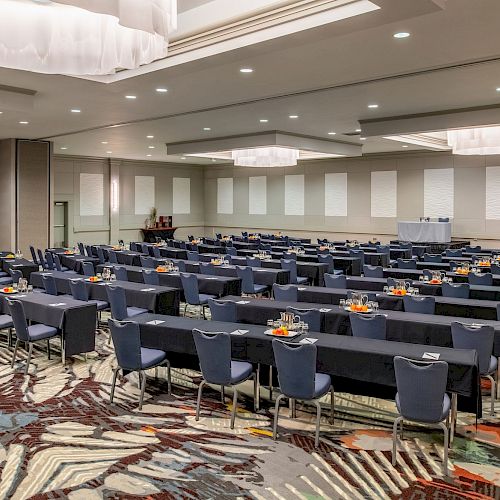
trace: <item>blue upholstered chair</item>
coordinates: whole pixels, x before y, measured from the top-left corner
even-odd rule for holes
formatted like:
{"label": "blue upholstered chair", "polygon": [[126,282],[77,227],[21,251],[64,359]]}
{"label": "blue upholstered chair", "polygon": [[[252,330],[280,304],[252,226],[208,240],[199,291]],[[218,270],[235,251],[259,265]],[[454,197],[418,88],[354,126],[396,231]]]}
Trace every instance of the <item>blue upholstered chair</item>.
{"label": "blue upholstered chair", "polygon": [[152,251],[152,256],[156,259],[161,259],[161,255],[160,248],[157,246],[152,246],[151,248],[150,246],[151,253]]}
{"label": "blue upholstered chair", "polygon": [[276,301],[294,302],[298,302],[298,289],[296,285],[280,285],[275,283],[273,286],[273,296]]}
{"label": "blue upholstered chair", "polygon": [[83,273],[86,276],[91,277],[89,276],[94,276],[95,274],[94,264],[91,262],[85,261],[80,265],[82,265]]}
{"label": "blue upholstered chair", "polygon": [[226,253],[229,255],[233,256],[237,256],[237,249],[234,247],[226,247]]}
{"label": "blue upholstered chair", "polygon": [[118,264],[118,261],[116,252],[112,250],[109,250],[108,253],[108,257],[109,263],[114,264]]}
{"label": "blue upholstered chair", "polygon": [[96,305],[97,311],[101,311],[109,308],[108,302],[100,300],[90,300],[88,290],[84,280],[80,279],[70,279],[70,288],[73,299],[86,302],[91,303]]}
{"label": "blue upholstered chair", "polygon": [[187,260],[190,261],[195,262],[199,262],[200,259],[199,254],[197,251],[192,251],[188,250],[186,251],[187,255]]}
{"label": "blue upholstered chair", "polygon": [[365,255],[363,250],[351,249],[349,249],[349,256],[355,258],[359,258],[361,262],[361,266],[363,266],[365,263]]}
{"label": "blue upholstered chair", "polygon": [[442,283],[442,293],[443,297],[447,297],[460,298],[468,299],[470,294],[470,285],[467,283]]}
{"label": "blue upholstered chair", "polygon": [[333,257],[330,253],[324,254],[319,254],[318,252],[318,262],[321,263],[326,264],[328,265],[327,272],[330,274],[339,275],[344,273],[340,270],[335,270],[334,265],[334,261]]}
{"label": "blue upholstered chair", "polygon": [[382,340],[386,340],[386,318],[383,314],[367,315],[350,312],[349,315],[352,336],[373,339]]}
{"label": "blue upholstered chair", "polygon": [[499,264],[491,263],[490,270],[491,274],[494,275],[500,275],[500,266]]}
{"label": "blue upholstered chair", "polygon": [[233,401],[230,428],[234,430],[234,424],[237,411],[237,402],[238,392],[235,386],[253,377],[254,381],[254,404],[256,404],[257,382],[251,363],[232,360],[231,341],[230,334],[223,332],[207,332],[195,329],[192,332],[198,356],[203,379],[199,385],[196,410],[196,421],[199,420],[201,398],[204,385],[207,384],[220,385],[222,389],[229,386],[233,388]]}
{"label": "blue upholstered chair", "polygon": [[449,248],[445,250],[445,256],[448,257],[462,257],[463,253],[462,249],[449,249]]}
{"label": "blue upholstered chair", "polygon": [[180,272],[187,272],[186,263],[184,260],[178,260],[175,264],[179,269]]}
{"label": "blue upholstered chair", "polygon": [[161,350],[142,347],[141,344],[140,327],[137,323],[116,321],[111,319],[109,322],[110,329],[118,365],[113,371],[113,378],[110,396],[110,403],[113,403],[114,395],[116,384],[117,376],[120,369],[124,372],[132,372],[137,371],[139,375],[140,391],[139,410],[142,409],[146,383],[146,370],[165,365],[167,366],[168,394],[171,395],[171,368],[165,352]]}
{"label": "blue upholstered chair", "polygon": [[297,259],[297,254],[293,252],[283,252],[282,254],[282,258],[284,259],[296,261]]}
{"label": "blue upholstered chair", "polygon": [[478,245],[476,246],[467,245],[465,248],[465,252],[468,253],[477,253],[481,251],[481,246]]}
{"label": "blue upholstered chair", "polygon": [[424,314],[435,314],[435,298],[430,296],[426,297],[415,296],[405,295],[403,299],[404,308],[405,312],[408,312]]}
{"label": "blue upholstered chair", "polygon": [[306,284],[309,280],[305,277],[299,277],[297,273],[297,261],[290,259],[280,259],[281,265],[282,270],[288,270],[290,274],[290,284]]}
{"label": "blue upholstered chair", "polygon": [[316,406],[317,413],[316,418],[315,447],[319,446],[319,439],[321,408],[318,400],[330,391],[331,397],[331,419],[333,424],[334,414],[334,392],[329,374],[316,373],[317,349],[315,344],[303,344],[287,343],[274,339],[272,343],[275,362],[278,374],[279,385],[281,393],[276,399],[273,426],[273,439],[276,440],[280,403],[283,398],[289,398],[292,402],[292,416],[296,416],[294,410],[296,400],[311,402]]}
{"label": "blue upholstered chair", "polygon": [[109,304],[110,304],[112,318],[118,321],[122,321],[148,312],[148,310],[146,309],[134,307],[127,307],[127,303],[125,290],[121,287],[118,286],[106,285],[106,290]]}
{"label": "blue upholstered chair", "polygon": [[[28,359],[27,357],[24,373],[27,375],[32,354],[33,343],[42,340],[47,340],[48,356],[50,360],[50,344],[49,339],[59,334],[57,328],[52,327],[44,324],[39,323],[28,326],[22,302],[18,300],[7,300],[8,309],[16,332],[16,342],[11,363],[12,369],[16,360],[17,352],[20,342],[24,342],[29,344]],[[62,349],[64,346],[62,339],[61,340]]]}
{"label": "blue upholstered chair", "polygon": [[45,258],[48,271],[49,270],[55,270],[55,266],[52,253],[47,251],[46,253],[45,251]]}
{"label": "blue upholstered chair", "polygon": [[181,281],[183,288],[185,300],[184,315],[185,316],[188,304],[200,307],[202,317],[206,320],[205,309],[208,305],[208,300],[216,297],[212,295],[204,294],[199,294],[198,280],[196,274],[186,273],[180,273]]}
{"label": "blue upholstered chair", "polygon": [[80,242],[76,245],[78,245],[78,248],[81,255],[85,255],[85,251],[84,244],[81,242]]}
{"label": "blue upholstered chair", "polygon": [[400,241],[399,243],[399,247],[403,249],[412,249],[413,247],[412,243],[410,242],[406,242]]}
{"label": "blue upholstered chair", "polygon": [[376,266],[366,265],[367,264],[363,265],[363,273],[365,277],[379,278],[383,278],[383,267],[381,266]]}
{"label": "blue upholstered chair", "polygon": [[155,269],[156,267],[155,259],[153,257],[147,256],[142,256],[141,254],[140,258],[141,266],[144,268],[151,269]]}
{"label": "blue upholstered chair", "polygon": [[53,256],[53,260],[55,267],[56,270],[60,272],[70,272],[74,274],[76,273],[74,271],[70,271],[68,267],[62,266],[61,261],[59,255],[55,254]]}
{"label": "blue upholstered chair", "polygon": [[396,405],[400,415],[395,421],[393,427],[393,440],[392,463],[394,467],[397,462],[397,431],[400,424],[402,430],[404,420],[438,426],[444,431],[444,448],[443,473],[448,476],[448,442],[449,430],[444,421],[449,422],[449,415],[451,407],[450,399],[446,393],[446,389],[448,373],[448,364],[443,361],[430,362],[414,361],[397,355],[394,359],[394,366],[397,386]]}
{"label": "blue upholstered chair", "polygon": [[493,277],[491,273],[477,273],[471,272],[468,276],[468,280],[469,284],[473,285],[492,286],[493,284]]}
{"label": "blue upholstered chair", "polygon": [[237,316],[236,303],[229,301],[223,300],[209,299],[208,302],[211,314],[211,319],[214,321],[237,323]]}
{"label": "blue upholstered chair", "polygon": [[329,288],[346,289],[347,287],[347,279],[345,275],[333,275],[328,273],[324,274],[325,287]]}
{"label": "blue upholstered chair", "polygon": [[442,255],[440,254],[434,254],[424,253],[423,258],[424,262],[442,263]]}
{"label": "blue upholstered chair", "polygon": [[390,246],[388,245],[377,245],[375,246],[377,253],[385,254],[390,256]]}
{"label": "blue upholstered chair", "polygon": [[255,267],[259,268],[262,267],[262,263],[261,259],[254,257],[246,257],[246,265],[252,267],[252,268]]}
{"label": "blue upholstered chair", "polygon": [[439,217],[438,220],[438,222],[448,222],[450,221],[449,217]]}
{"label": "blue upholstered chair", "polygon": [[87,256],[91,257],[95,256],[93,254],[93,251],[91,245],[85,245],[86,253]]}
{"label": "blue upholstered chair", "polygon": [[424,269],[422,272],[423,276],[428,278],[430,281],[432,278],[432,271],[428,269]]}
{"label": "blue upholstered chair", "polygon": [[115,275],[117,281],[128,281],[128,275],[127,270],[125,267],[121,266],[113,266],[112,270]]}
{"label": "blue upholstered chair", "polygon": [[99,264],[105,264],[105,258],[103,249],[101,246],[97,246],[96,248],[97,254],[99,260]]}
{"label": "blue upholstered chair", "polygon": [[31,244],[29,247],[32,258],[33,263],[37,265],[41,265],[40,264],[36,255],[36,253],[34,248]]}
{"label": "blue upholstered chair", "polygon": [[[369,291],[363,291],[362,293],[367,296],[369,301],[377,301],[377,295],[381,292]],[[347,289],[346,294],[347,299],[351,299],[353,298],[353,294],[357,292],[352,290],[348,290]]]}
{"label": "blue upholstered chair", "polygon": [[46,262],[41,249],[37,249],[37,250],[39,265],[41,265],[43,269],[48,269],[47,262]]}
{"label": "blue upholstered chair", "polygon": [[398,258],[397,261],[397,267],[400,269],[417,269],[417,263],[415,259],[404,259]]}
{"label": "blue upholstered chair", "polygon": [[149,248],[151,247],[146,243],[140,243],[141,254],[142,253],[146,255],[150,255]]}
{"label": "blue upholstered chair", "polygon": [[287,306],[286,311],[292,313],[300,318],[300,321],[303,321],[309,325],[309,331],[317,332],[321,332],[321,312],[317,309],[299,309],[291,306]]}
{"label": "blue upholstered chair", "polygon": [[42,283],[44,287],[46,293],[50,295],[57,296],[58,292],[55,278],[51,275],[42,275]]}
{"label": "blue upholstered chair", "polygon": [[449,263],[450,268],[450,272],[455,272],[457,268],[461,266],[461,264],[457,262],[451,261]]}
{"label": "blue upholstered chair", "polygon": [[406,285],[407,284],[412,285],[414,281],[408,278],[403,280],[401,280],[394,278],[390,277],[388,278],[387,279],[387,286],[392,287],[396,286],[397,282],[400,281],[404,281]]}
{"label": "blue upholstered chair", "polygon": [[199,269],[201,274],[214,276],[215,274],[216,276],[216,269],[214,265],[212,263],[208,262],[200,262],[199,265]]}
{"label": "blue upholstered chair", "polygon": [[142,269],[142,273],[144,284],[159,286],[159,283],[160,285],[158,273],[153,269]]}
{"label": "blue upholstered chair", "polygon": [[9,273],[12,279],[12,283],[18,284],[20,279],[23,278],[23,272],[17,269],[10,268],[9,271]]}
{"label": "blue upholstered chair", "polygon": [[495,375],[498,365],[498,361],[496,357],[492,355],[495,335],[494,327],[490,325],[483,325],[477,327],[456,322],[451,322],[451,328],[453,347],[459,349],[473,349],[477,351],[480,376],[489,379],[491,383],[491,401],[490,414],[494,416],[494,403],[496,395],[496,382]]}
{"label": "blue upholstered chair", "polygon": [[236,266],[237,276],[241,279],[242,285],[242,293],[249,295],[258,295],[266,293],[268,294],[270,290],[268,286],[254,283],[253,271],[251,267],[247,266]]}

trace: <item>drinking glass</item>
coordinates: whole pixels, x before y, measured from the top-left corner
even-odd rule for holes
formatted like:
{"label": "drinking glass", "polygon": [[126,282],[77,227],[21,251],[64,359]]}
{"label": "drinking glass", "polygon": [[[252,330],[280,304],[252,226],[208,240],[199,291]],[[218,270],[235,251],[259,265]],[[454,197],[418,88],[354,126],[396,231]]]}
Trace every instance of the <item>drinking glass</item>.
{"label": "drinking glass", "polygon": [[97,278],[102,278],[102,273],[98,273],[96,274]]}
{"label": "drinking glass", "polygon": [[346,299],[340,299],[339,304],[339,305],[341,308],[345,308],[346,304]]}
{"label": "drinking glass", "polygon": [[379,310],[379,306],[378,302],[373,301],[372,306],[373,312],[377,312]]}
{"label": "drinking glass", "polygon": [[267,326],[269,327],[273,327],[274,325],[274,320],[270,319],[268,320],[267,321]]}
{"label": "drinking glass", "polygon": [[111,281],[116,281],[116,276],[115,274],[111,274],[110,279],[111,277]]}
{"label": "drinking glass", "polygon": [[386,293],[389,291],[389,287],[388,286],[384,286],[383,288],[383,292]]}
{"label": "drinking glass", "polygon": [[33,285],[28,285],[28,290],[27,288],[28,293],[34,292],[33,291]]}

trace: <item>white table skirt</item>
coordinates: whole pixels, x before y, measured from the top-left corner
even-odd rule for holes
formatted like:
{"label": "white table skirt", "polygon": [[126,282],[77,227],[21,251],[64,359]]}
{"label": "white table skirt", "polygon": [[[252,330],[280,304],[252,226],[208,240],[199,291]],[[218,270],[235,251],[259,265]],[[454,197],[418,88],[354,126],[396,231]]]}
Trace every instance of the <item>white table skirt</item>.
{"label": "white table skirt", "polygon": [[428,222],[406,221],[398,221],[398,239],[402,241],[419,242],[426,242],[447,243],[451,242],[451,222]]}

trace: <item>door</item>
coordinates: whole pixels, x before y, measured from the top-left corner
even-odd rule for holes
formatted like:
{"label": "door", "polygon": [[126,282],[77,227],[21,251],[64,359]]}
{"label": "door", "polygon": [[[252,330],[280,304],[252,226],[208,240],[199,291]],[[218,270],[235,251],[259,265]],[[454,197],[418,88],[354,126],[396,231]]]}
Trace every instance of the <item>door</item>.
{"label": "door", "polygon": [[67,202],[55,202],[54,207],[54,247],[67,247],[68,243],[67,218]]}

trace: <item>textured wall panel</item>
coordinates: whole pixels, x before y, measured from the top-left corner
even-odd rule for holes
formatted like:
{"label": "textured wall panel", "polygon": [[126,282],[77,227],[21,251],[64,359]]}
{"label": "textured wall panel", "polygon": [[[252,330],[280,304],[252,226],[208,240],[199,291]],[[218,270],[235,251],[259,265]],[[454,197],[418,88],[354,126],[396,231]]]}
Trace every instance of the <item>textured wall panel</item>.
{"label": "textured wall panel", "polygon": [[371,174],[371,217],[397,217],[397,171],[373,171]]}
{"label": "textured wall panel", "polygon": [[454,168],[448,168],[444,169],[424,169],[424,216],[433,218],[444,217],[453,217],[454,213]]}
{"label": "textured wall panel", "polygon": [[267,176],[258,176],[256,177],[249,177],[249,214],[260,214],[265,215],[267,212]]}
{"label": "textured wall panel", "polygon": [[80,216],[100,216],[104,215],[104,178],[103,174],[93,173],[80,173]]}
{"label": "textured wall panel", "polygon": [[173,177],[173,214],[191,214],[191,206],[190,193],[191,187],[190,178],[183,178]]}
{"label": "textured wall panel", "polygon": [[217,178],[217,214],[233,214],[233,178],[224,178]]}
{"label": "textured wall panel", "polygon": [[486,219],[495,220],[500,219],[500,167],[486,167]]}
{"label": "textured wall panel", "polygon": [[135,215],[142,215],[149,214],[151,208],[155,207],[155,176],[135,176]]}
{"label": "textured wall panel", "polygon": [[327,173],[325,176],[325,216],[338,216],[342,217],[347,216],[347,173]]}
{"label": "textured wall panel", "polygon": [[304,215],[304,175],[285,175],[285,215]]}

